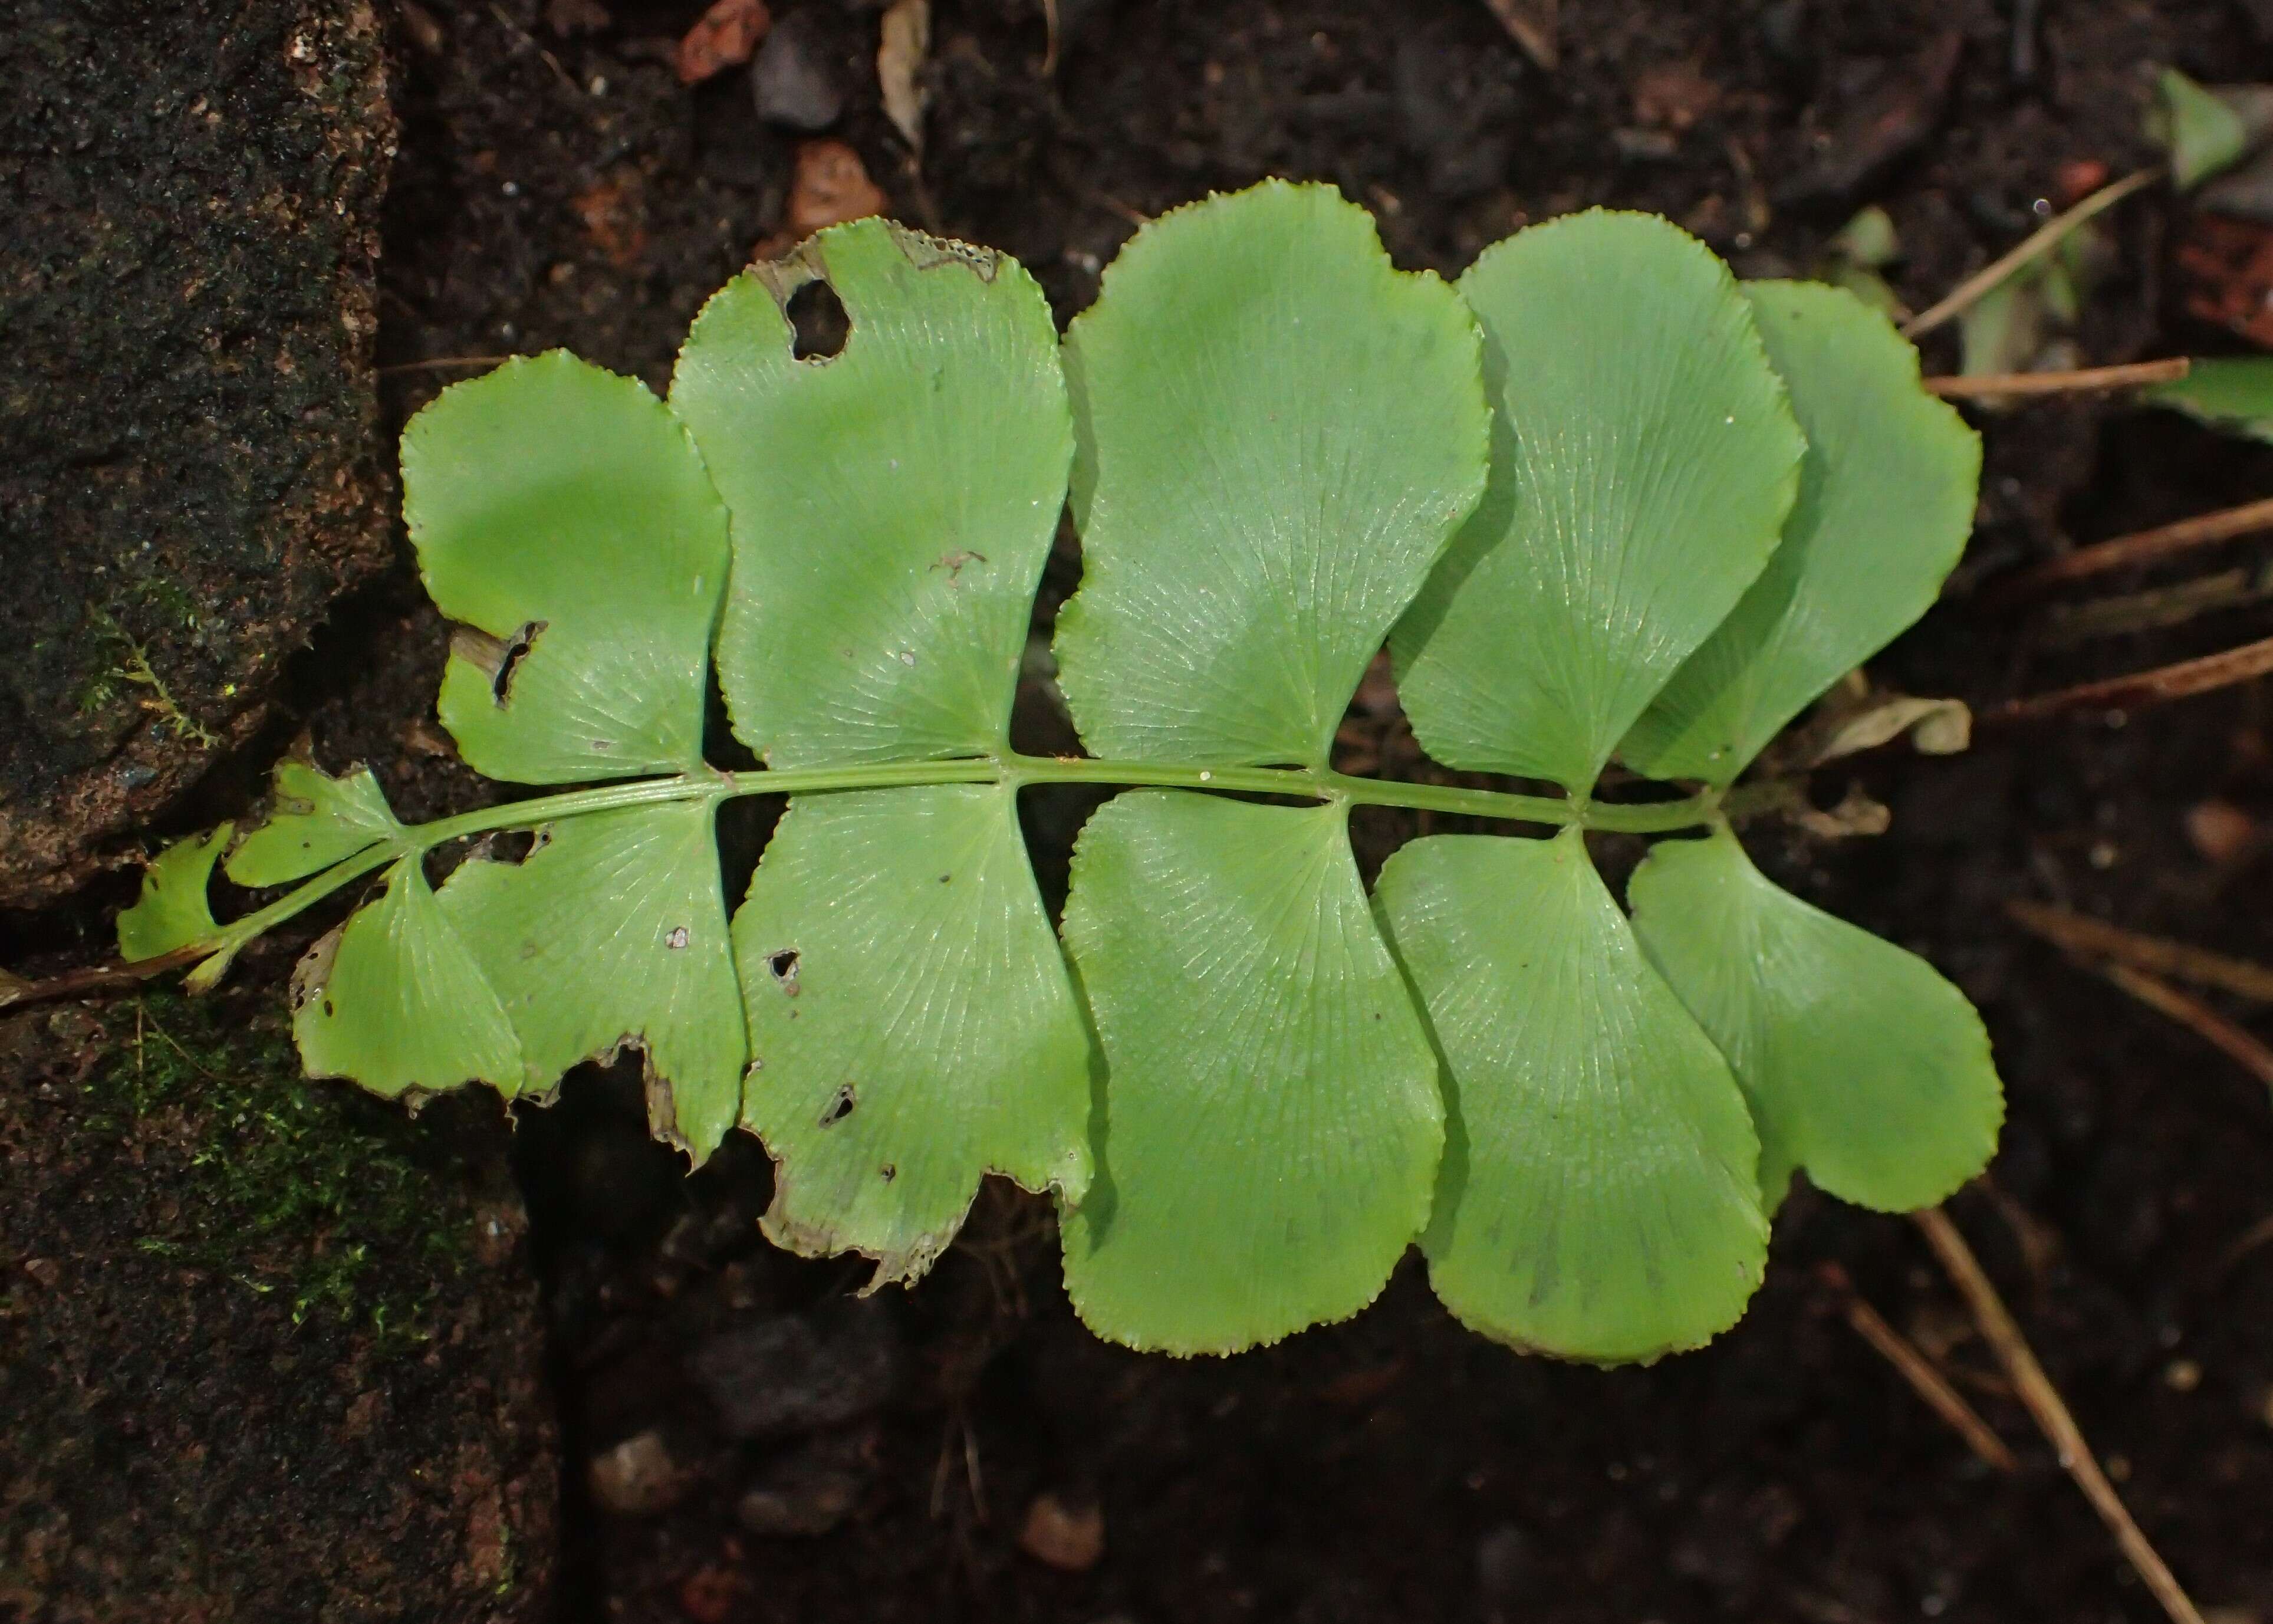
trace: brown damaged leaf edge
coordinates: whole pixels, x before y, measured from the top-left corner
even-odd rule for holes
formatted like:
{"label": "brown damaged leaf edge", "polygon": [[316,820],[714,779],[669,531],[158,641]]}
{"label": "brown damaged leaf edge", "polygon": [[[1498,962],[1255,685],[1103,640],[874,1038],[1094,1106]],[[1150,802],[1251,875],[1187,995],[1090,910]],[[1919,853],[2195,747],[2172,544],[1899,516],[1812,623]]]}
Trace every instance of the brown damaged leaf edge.
{"label": "brown damaged leaf edge", "polygon": [[548,628],[549,621],[536,619],[524,623],[509,639],[499,638],[478,628],[463,622],[453,626],[449,652],[476,668],[489,679],[494,703],[500,710],[509,703],[512,682],[521,661],[530,652],[538,636]]}
{"label": "brown damaged leaf edge", "polygon": [[[929,271],[951,264],[971,270],[983,283],[994,283],[1004,257],[996,251],[930,236],[887,220],[883,224],[895,245],[918,271]],[[786,315],[791,299],[807,284],[829,281],[823,232],[807,239],[777,259],[756,261],[749,267]]]}

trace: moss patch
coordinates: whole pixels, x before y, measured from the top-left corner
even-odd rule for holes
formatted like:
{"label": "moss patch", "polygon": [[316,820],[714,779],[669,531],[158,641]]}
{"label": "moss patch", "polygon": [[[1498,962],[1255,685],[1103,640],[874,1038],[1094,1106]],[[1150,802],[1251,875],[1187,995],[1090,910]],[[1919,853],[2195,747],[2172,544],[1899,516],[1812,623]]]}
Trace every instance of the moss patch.
{"label": "moss patch", "polygon": [[[401,1117],[335,1084],[304,1079],[281,1021],[259,1020],[248,1030],[221,1019],[211,1005],[175,995],[151,995],[118,1011],[109,1026],[121,1041],[85,1084],[90,1129],[126,1132],[137,1120],[164,1118],[190,1154],[169,1211],[136,1245],[144,1252],[284,1297],[295,1325],[318,1315],[368,1327],[381,1357],[403,1352],[431,1334],[426,1317],[439,1291],[460,1278],[471,1252],[463,1222],[439,1222],[432,1170],[400,1155]],[[414,1265],[379,1273],[372,1265],[379,1255]]]}

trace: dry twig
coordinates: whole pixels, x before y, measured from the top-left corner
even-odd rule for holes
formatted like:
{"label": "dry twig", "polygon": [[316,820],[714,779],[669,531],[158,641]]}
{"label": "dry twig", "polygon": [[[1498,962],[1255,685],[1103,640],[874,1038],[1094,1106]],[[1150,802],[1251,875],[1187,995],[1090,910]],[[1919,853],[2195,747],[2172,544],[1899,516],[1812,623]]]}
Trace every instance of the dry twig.
{"label": "dry twig", "polygon": [[2266,499],[2096,543],[2002,578],[1981,596],[1984,602],[2003,602],[2109,570],[2164,560],[2193,548],[2273,529],[2273,499]]}
{"label": "dry twig", "polygon": [[2104,978],[2142,1003],[2180,1024],[2235,1061],[2269,1087],[2273,1089],[2273,1050],[2242,1027],[2221,1015],[2198,999],[2147,974],[2115,963],[2097,966]]}
{"label": "dry twig", "polygon": [[2021,1399],[2053,1446],[2059,1459],[2115,1537],[2127,1559],[2175,1624],[2202,1624],[2202,1615],[2130,1515],[2098,1464],[2074,1418],[1964,1239],[1943,1210],[1937,1206],[1911,1214],[1971,1311],[1977,1324],[2011,1377]]}
{"label": "dry twig", "polygon": [[514,357],[509,355],[438,357],[383,365],[373,369],[381,375],[425,370],[499,365]]}
{"label": "dry twig", "polygon": [[1972,376],[1937,376],[1923,380],[1924,388],[1944,398],[2033,396],[2103,391],[2184,379],[2190,370],[2190,358],[2181,357],[2086,369]]}
{"label": "dry twig", "polygon": [[2048,252],[2087,221],[2162,177],[2163,171],[2157,168],[2139,171],[2103,187],[2051,220],[2012,250],[1966,280],[1945,297],[1901,327],[1904,337],[1916,339],[1952,320],[1991,292],[2024,266]]}
{"label": "dry twig", "polygon": [[1977,1457],[1997,1470],[2008,1473],[2017,1470],[2017,1462],[2009,1449],[1925,1354],[1893,1327],[1857,1290],[1842,1267],[1833,1261],[1821,1266],[1818,1274],[1841,1295],[1843,1316],[1857,1335],[1892,1365],[1924,1402],[1961,1436]]}
{"label": "dry twig", "polygon": [[196,963],[210,955],[211,949],[199,944],[139,961],[90,966],[36,981],[0,974],[0,1012],[36,1004],[87,996],[94,994],[136,989],[157,976]]}
{"label": "dry twig", "polygon": [[1979,721],[1984,726],[2032,720],[2077,710],[2132,710],[2210,691],[2273,673],[2273,637],[2207,656],[2119,677],[2089,682],[2008,702],[1980,713]]}
{"label": "dry twig", "polygon": [[2254,1001],[2273,1003],[2273,969],[2164,938],[2144,936],[2069,910],[2014,898],[2006,903],[2006,912],[2017,924],[2062,950],[2089,959],[2105,959],[2154,975],[2217,989]]}

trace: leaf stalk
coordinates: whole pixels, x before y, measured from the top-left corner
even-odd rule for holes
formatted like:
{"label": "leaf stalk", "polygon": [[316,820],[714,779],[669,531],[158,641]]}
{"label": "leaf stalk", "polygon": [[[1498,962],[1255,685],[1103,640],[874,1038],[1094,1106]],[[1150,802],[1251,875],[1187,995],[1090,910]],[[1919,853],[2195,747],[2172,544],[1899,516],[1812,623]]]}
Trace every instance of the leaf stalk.
{"label": "leaf stalk", "polygon": [[1684,799],[1657,802],[1620,803],[1362,778],[1314,767],[1203,766],[1006,754],[918,763],[782,769],[744,774],[704,768],[674,776],[611,784],[499,803],[416,826],[340,861],[253,912],[228,923],[198,957],[233,954],[253,939],[356,881],[401,859],[417,857],[449,841],[492,832],[529,830],[565,818],[650,805],[700,801],[715,804],[742,796],[834,793],[955,784],[1029,786],[1082,784],[1274,796],[1341,806],[1376,805],[1480,818],[1631,833],[1669,832],[1710,824],[1723,815],[1724,791],[1710,788]]}

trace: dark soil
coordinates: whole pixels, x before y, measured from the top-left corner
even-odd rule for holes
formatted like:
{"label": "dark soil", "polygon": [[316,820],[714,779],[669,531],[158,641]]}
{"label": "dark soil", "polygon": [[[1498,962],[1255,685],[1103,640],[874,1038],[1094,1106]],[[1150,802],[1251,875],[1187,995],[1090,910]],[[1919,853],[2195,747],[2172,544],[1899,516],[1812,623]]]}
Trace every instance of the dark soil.
{"label": "dark soil", "polygon": [[[841,1298],[862,1271],[787,1259],[758,1241],[765,1157],[739,1140],[691,1181],[644,1138],[631,1079],[583,1073],[520,1134],[571,1455],[562,1610],[569,1620],[2146,1620],[2160,1615],[2019,1408],[1911,1227],[1800,1191],[1782,1214],[1768,1282],[1744,1323],[1703,1353],[1609,1373],[1515,1357],[1452,1326],[1410,1266],[1367,1314],[1259,1354],[1196,1364],[1136,1357],[1089,1338],[1058,1291],[1046,1207],[990,1189],[963,1241],[917,1290],[884,1298],[897,1371],[851,1419],[760,1440],[729,1438],[712,1393],[729,1333]],[[1375,210],[1400,262],[1451,271],[1524,222],[1599,202],[1668,213],[1757,275],[1804,273],[1857,206],[1882,203],[1902,231],[1897,291],[1920,307],[2067,199],[2063,166],[2144,162],[2140,116],[2153,64],[2219,80],[2273,79],[2273,19],[2224,0],[1945,0],[1857,7],[1822,0],[1573,0],[1552,74],[1521,56],[1480,0],[1323,0],[1230,7],[1119,0],[936,0],[926,151],[917,169],[861,77],[837,125],[904,218],[1016,252],[1070,316],[1139,216],[1269,173],[1330,179]],[[2265,1092],[2208,1049],[2017,934],[2000,904],[2040,898],[2267,959],[2265,840],[2212,856],[2187,831],[2207,801],[2273,820],[2273,738],[2254,687],[2146,713],[1987,732],[1962,757],[1872,756],[1849,774],[1894,808],[1886,838],[1833,844],[1763,828],[1753,845],[1785,883],[1927,955],[1976,998],[1996,1039],[2011,1115],[1993,1180],[1953,1204],[2148,1533],[2221,1624],[2273,1621],[2273,1250],[2235,1246],[2266,1214],[2273,1122]],[[564,345],[659,386],[695,307],[782,225],[795,140],[758,122],[742,72],[686,89],[667,60],[698,4],[470,0],[394,17],[403,143],[386,214],[379,339],[390,425],[465,370],[422,363]],[[1977,705],[2268,635],[2262,607],[2050,651],[2040,616],[1974,603],[1970,586],[2013,562],[2273,489],[2273,453],[2093,400],[1988,417],[1983,523],[1952,599],[1877,666],[1881,680]],[[327,760],[368,757],[412,816],[472,793],[426,720],[442,635],[401,572],[348,607],[298,674],[296,703]],[[2173,205],[2150,195],[2114,215],[2118,264],[2085,309],[2078,341],[2093,362],[2207,346],[2164,283]],[[1982,1466],[1848,1327],[1818,1272],[1827,1261],[1951,1367],[2022,1462],[2009,1477]],[[1065,1572],[1019,1546],[1039,1495],[1102,1519],[1102,1558]],[[1077,808],[1038,804],[1031,819],[1045,880],[1061,869]],[[1393,710],[1358,714],[1359,746],[1401,763]],[[593,1493],[581,1463],[604,1456],[656,1467],[634,1486],[604,1466]],[[848,2],[829,24],[872,40],[874,8]],[[1385,816],[1362,831],[1374,856],[1409,831]],[[1077,576],[1071,550],[1051,572],[1046,614]],[[784,1504],[833,1532],[785,1535]]]}
{"label": "dark soil", "polygon": [[181,1620],[289,1620],[358,1624],[442,1619],[521,1624],[548,1617],[556,1542],[555,1420],[544,1387],[542,1322],[520,1245],[526,1221],[499,1153],[504,1129],[495,1102],[454,1101],[415,1124],[380,1102],[301,1079],[277,1001],[260,991],[198,1005],[174,995],[0,1020],[0,1619],[38,1624],[173,1624]]}

